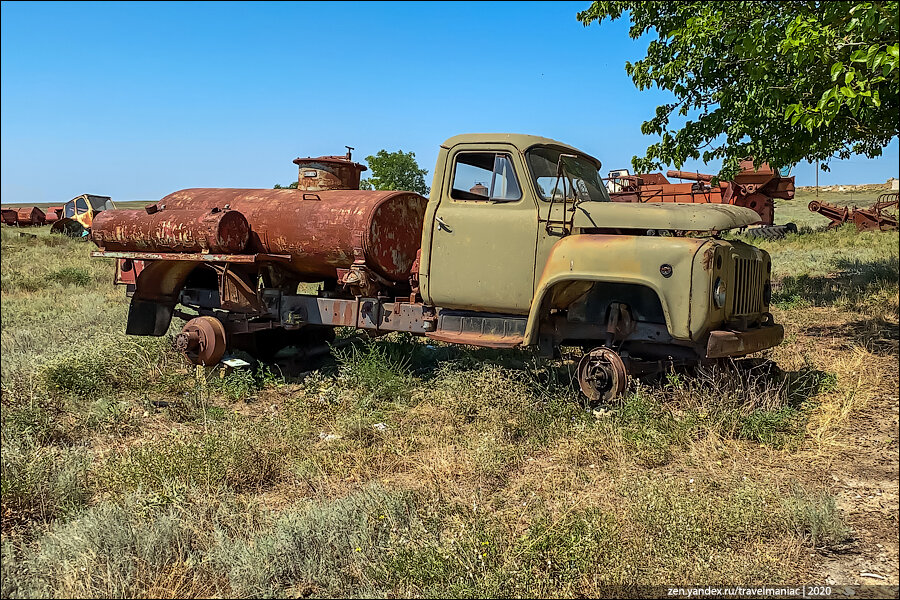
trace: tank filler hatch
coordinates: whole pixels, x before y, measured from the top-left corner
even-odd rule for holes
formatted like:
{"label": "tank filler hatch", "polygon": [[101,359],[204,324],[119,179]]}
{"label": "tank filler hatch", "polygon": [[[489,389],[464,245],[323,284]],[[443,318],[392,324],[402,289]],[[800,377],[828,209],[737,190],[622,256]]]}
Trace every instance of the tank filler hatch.
{"label": "tank filler hatch", "polygon": [[329,156],[298,158],[294,159],[293,163],[299,166],[298,179],[298,189],[310,192],[333,190],[359,190],[361,172],[367,170],[366,166],[352,161],[351,154],[353,148],[347,146],[348,152],[343,156]]}

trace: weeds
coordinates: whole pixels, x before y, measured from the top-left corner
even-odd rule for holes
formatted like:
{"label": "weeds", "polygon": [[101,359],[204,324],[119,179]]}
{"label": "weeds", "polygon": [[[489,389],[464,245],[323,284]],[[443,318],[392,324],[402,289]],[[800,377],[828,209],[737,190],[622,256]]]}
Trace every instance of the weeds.
{"label": "weeds", "polygon": [[402,401],[409,398],[410,358],[402,349],[409,344],[402,341],[398,345],[372,342],[366,343],[360,347],[353,345],[334,351],[335,357],[340,366],[338,376],[340,381],[346,385],[360,391],[360,406],[371,407],[381,402]]}
{"label": "weeds", "polygon": [[48,388],[80,398],[92,398],[118,390],[129,389],[145,389],[148,379],[159,372],[160,363],[169,349],[165,340],[151,339],[152,340],[130,341],[121,342],[109,340],[106,344],[83,348],[54,360],[44,368],[44,376]]}
{"label": "weeds", "polygon": [[90,274],[86,269],[75,267],[64,267],[64,268],[51,272],[47,278],[51,281],[57,282],[63,285],[68,285],[80,287],[84,287],[92,282],[92,278]]}
{"label": "weeds", "polygon": [[[757,581],[802,572],[800,544],[787,547],[777,563],[768,554],[741,554],[740,549],[790,537],[797,528],[806,532],[828,506],[829,498],[796,489],[798,501],[808,508],[800,512],[776,501],[774,491],[747,484],[726,493],[704,493],[711,483],[628,479],[609,491],[611,501],[626,502],[622,510],[609,503],[587,509],[573,505],[558,513],[535,505],[523,527],[515,530],[499,515],[441,503],[438,498],[371,485],[340,498],[295,506],[277,516],[229,495],[187,497],[173,506],[150,505],[133,496],[89,508],[67,523],[55,525],[32,546],[3,542],[3,596],[55,596],[74,597],[151,595],[256,597],[269,596],[446,596],[598,596],[606,586],[658,585],[665,582],[699,581],[722,582],[738,576]],[[830,526],[844,527],[835,514]]]}
{"label": "weeds", "polygon": [[414,513],[403,494],[392,493],[375,486],[342,499],[297,508],[274,518],[229,496],[208,499],[190,498],[177,507],[145,506],[134,497],[126,497],[121,504],[104,503],[89,509],[68,523],[53,527],[33,548],[3,542],[3,597],[130,597],[147,595],[157,597],[207,597],[212,596],[255,597],[291,594],[339,596],[350,593],[378,595],[379,585],[372,577],[384,560],[383,552],[397,532],[415,528]]}
{"label": "weeds", "polygon": [[403,535],[408,536],[423,532],[410,499],[403,494],[393,493],[377,486],[373,486],[344,498],[311,506],[307,511],[291,511],[279,518],[268,531],[264,531],[250,539],[223,543],[214,555],[213,561],[227,573],[232,592],[240,597],[256,597],[293,590],[300,595],[334,596],[351,595],[384,595],[376,577],[392,540]]}
{"label": "weeds", "polygon": [[67,445],[75,440],[70,426],[64,422],[65,406],[60,399],[47,396],[42,396],[16,406],[3,407],[2,416],[2,436],[4,441],[23,438],[31,440],[40,445]]}
{"label": "weeds", "polygon": [[183,496],[189,488],[198,487],[213,492],[222,489],[238,491],[258,491],[282,480],[284,461],[279,449],[282,445],[272,431],[262,427],[249,426],[245,430],[187,436],[174,434],[159,442],[134,447],[108,460],[97,478],[104,487],[117,493],[132,491],[140,491],[151,494],[165,503]]}
{"label": "weeds", "polygon": [[794,488],[791,492],[781,499],[782,507],[788,527],[797,535],[816,548],[833,548],[839,546],[852,538],[852,531],[844,522],[836,506],[834,497],[822,492],[811,493],[801,489]]}
{"label": "weeds", "polygon": [[28,436],[19,436],[13,439],[4,439],[2,446],[2,476],[0,480],[3,517],[3,530],[32,521],[45,522],[65,515],[83,506],[90,496],[90,489],[87,483],[87,471],[90,460],[89,454],[83,448],[58,448],[50,446],[42,446]]}
{"label": "weeds", "polygon": [[[3,597],[127,597],[146,596],[175,598],[218,595],[224,586],[217,585],[215,578],[196,571],[203,566],[200,551],[205,534],[191,526],[199,521],[197,511],[179,515],[175,510],[147,512],[129,502],[122,506],[106,503],[91,508],[72,521],[52,528],[34,549],[16,548],[10,543],[4,543],[3,577]],[[208,527],[215,523],[204,519]]]}
{"label": "weeds", "polygon": [[267,365],[259,364],[254,372],[248,369],[236,369],[229,372],[220,371],[218,375],[214,375],[207,380],[207,384],[211,390],[220,394],[231,401],[242,401],[268,386],[276,386],[283,382],[283,377],[276,375]]}
{"label": "weeds", "polygon": [[898,273],[900,266],[897,255],[887,259],[865,262],[854,259],[839,259],[835,265],[838,270],[826,276],[816,276],[807,274],[791,275],[782,278],[773,295],[773,302],[784,308],[802,308],[812,306],[836,306],[852,310],[862,311],[883,309],[897,306]]}

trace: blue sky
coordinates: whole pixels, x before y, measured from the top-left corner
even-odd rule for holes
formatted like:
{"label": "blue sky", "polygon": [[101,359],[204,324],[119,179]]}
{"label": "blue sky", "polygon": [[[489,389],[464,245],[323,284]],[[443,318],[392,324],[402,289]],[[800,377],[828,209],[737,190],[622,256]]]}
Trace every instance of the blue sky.
{"label": "blue sky", "polygon": [[[624,167],[654,139],[640,135],[640,125],[667,96],[658,91],[638,93],[624,71],[624,62],[641,58],[647,41],[631,41],[624,21],[584,28],[574,16],[590,2],[565,3],[136,3],[2,3],[0,174],[3,202],[62,202],[80,193],[110,194],[114,200],[154,200],[184,187],[269,187],[296,179],[295,157],[343,153],[345,144],[354,146],[360,159],[381,149],[413,151],[430,178],[439,143],[457,133],[495,131],[534,133],[568,142],[600,158],[605,168]],[[882,182],[898,172],[898,146],[896,138],[879,160],[833,161],[831,173],[820,174],[820,184]],[[814,167],[800,164],[795,171],[800,186],[815,183]],[[717,167],[691,163],[685,169],[714,171]]]}

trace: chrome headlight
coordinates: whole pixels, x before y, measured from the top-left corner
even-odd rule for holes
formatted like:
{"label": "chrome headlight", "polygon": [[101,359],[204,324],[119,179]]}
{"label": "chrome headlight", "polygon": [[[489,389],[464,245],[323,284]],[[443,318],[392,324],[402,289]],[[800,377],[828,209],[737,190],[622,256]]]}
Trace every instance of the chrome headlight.
{"label": "chrome headlight", "polygon": [[716,307],[720,309],[725,306],[726,298],[726,286],[721,278],[717,278],[714,285],[713,292],[713,299]]}

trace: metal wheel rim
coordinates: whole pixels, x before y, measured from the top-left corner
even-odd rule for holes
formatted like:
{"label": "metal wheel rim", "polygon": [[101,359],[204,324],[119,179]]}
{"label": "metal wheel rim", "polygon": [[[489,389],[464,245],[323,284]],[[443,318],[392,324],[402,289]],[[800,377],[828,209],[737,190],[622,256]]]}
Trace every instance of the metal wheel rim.
{"label": "metal wheel rim", "polygon": [[598,348],[584,355],[579,362],[577,370],[578,383],[582,391],[592,403],[609,403],[624,391],[627,381],[627,373],[624,363],[617,353],[607,348]]}
{"label": "metal wheel rim", "polygon": [[194,364],[210,366],[218,363],[224,354],[226,347],[224,326],[217,318],[206,316],[200,316],[186,323],[182,331],[186,333],[195,332],[199,338],[199,344],[195,350],[187,350],[183,352],[187,359]]}

